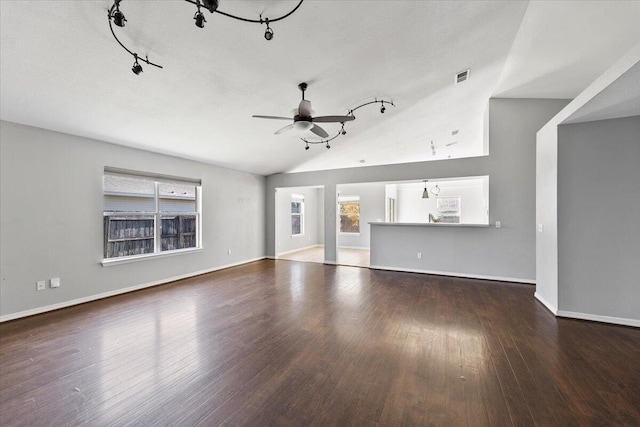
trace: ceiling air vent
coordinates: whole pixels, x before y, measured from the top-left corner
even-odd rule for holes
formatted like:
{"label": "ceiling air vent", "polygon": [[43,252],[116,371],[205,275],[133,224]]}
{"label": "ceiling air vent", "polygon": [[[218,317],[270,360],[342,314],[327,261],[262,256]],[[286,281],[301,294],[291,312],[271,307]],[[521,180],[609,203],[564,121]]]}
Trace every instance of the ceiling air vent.
{"label": "ceiling air vent", "polygon": [[465,70],[456,74],[455,77],[455,84],[458,84],[468,80],[470,72],[470,69],[466,69],[468,70]]}

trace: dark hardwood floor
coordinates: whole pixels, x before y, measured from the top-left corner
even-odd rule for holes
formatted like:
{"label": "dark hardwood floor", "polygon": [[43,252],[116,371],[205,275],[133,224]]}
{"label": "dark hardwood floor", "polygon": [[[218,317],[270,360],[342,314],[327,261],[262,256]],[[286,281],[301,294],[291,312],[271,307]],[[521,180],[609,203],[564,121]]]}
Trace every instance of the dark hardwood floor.
{"label": "dark hardwood floor", "polygon": [[541,426],[640,425],[640,329],[555,318],[533,299],[534,286],[283,261],[265,260],[169,284],[0,325],[0,426],[9,426],[242,425],[326,425]]}

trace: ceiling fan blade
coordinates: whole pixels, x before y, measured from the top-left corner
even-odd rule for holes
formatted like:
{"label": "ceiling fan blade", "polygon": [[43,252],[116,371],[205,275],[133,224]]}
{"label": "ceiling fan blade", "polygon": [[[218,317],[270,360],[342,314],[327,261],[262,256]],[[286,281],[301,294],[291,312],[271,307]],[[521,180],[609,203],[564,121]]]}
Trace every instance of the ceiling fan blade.
{"label": "ceiling fan blade", "polygon": [[294,119],[292,118],[277,116],[270,116],[258,115],[254,115],[251,117],[258,118],[267,119],[286,120],[292,121]]}
{"label": "ceiling fan blade", "polygon": [[332,123],[336,122],[340,123],[355,120],[355,116],[346,115],[348,116],[323,116],[315,117],[311,120],[314,122],[325,123]]}
{"label": "ceiling fan blade", "polygon": [[275,134],[277,135],[287,131],[293,128],[294,126],[294,124],[292,123],[276,131]]}
{"label": "ceiling fan blade", "polygon": [[298,108],[298,114],[303,117],[310,117],[313,113],[312,107],[311,106],[311,102],[308,100],[302,100],[299,105]]}
{"label": "ceiling fan blade", "polygon": [[315,134],[323,138],[327,138],[329,136],[327,132],[325,130],[320,127],[316,125],[315,125],[309,130]]}

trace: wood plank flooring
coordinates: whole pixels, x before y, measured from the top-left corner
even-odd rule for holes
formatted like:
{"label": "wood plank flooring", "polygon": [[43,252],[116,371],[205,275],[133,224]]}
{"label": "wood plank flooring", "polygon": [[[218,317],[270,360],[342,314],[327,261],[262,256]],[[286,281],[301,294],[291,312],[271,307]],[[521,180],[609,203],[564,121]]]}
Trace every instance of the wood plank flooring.
{"label": "wood plank flooring", "polygon": [[640,425],[640,329],[553,317],[533,296],[534,286],[296,262],[265,260],[161,286],[32,317],[0,324],[0,426],[193,426],[198,425],[265,426],[278,425],[341,426],[589,426]]}

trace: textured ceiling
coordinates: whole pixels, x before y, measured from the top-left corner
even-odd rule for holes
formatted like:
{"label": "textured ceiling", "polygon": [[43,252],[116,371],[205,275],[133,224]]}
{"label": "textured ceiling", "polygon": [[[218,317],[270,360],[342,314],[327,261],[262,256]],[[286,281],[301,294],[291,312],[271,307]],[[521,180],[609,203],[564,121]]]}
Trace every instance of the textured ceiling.
{"label": "textured ceiling", "polygon": [[[1,119],[263,174],[374,165],[482,155],[483,115],[490,96],[572,98],[640,40],[640,2],[400,1],[305,1],[295,15],[272,25],[276,35],[270,43],[263,39],[264,26],[242,23],[206,12],[208,22],[203,30],[193,25],[194,6],[183,1],[147,1],[123,0],[121,8],[128,19],[126,28],[115,28],[124,44],[165,67],[162,71],[144,64],[144,72],[138,77],[131,72],[132,58],[111,38],[106,17],[111,1],[1,1],[0,6],[0,115]],[[374,98],[392,99],[397,106],[380,115],[377,105],[357,111],[357,120],[347,125],[348,134],[333,141],[330,151],[318,145],[307,151],[296,133],[273,135],[285,122],[254,119],[251,114],[289,115],[300,99],[297,83],[309,82],[308,96],[317,115],[345,114],[350,108]],[[298,1],[221,1],[220,10],[249,17],[286,14]],[[471,78],[463,84],[453,85],[455,73],[471,67]],[[325,126],[330,133],[338,130],[334,124]],[[434,141],[436,155],[431,154],[430,141]]]}

